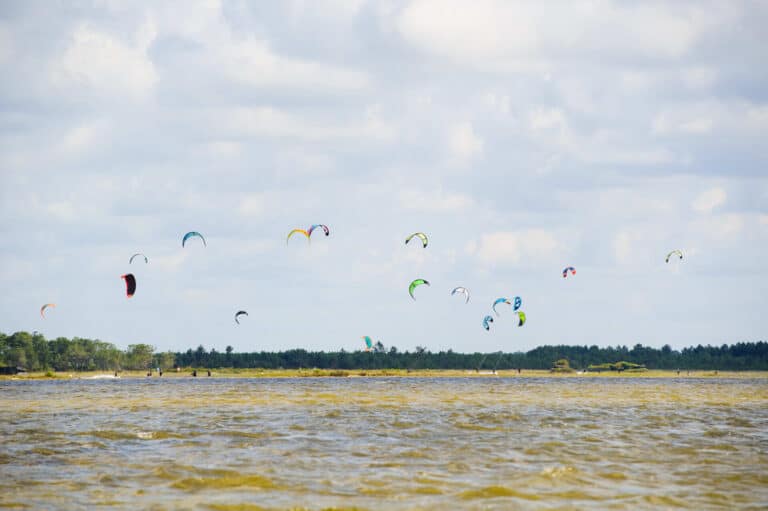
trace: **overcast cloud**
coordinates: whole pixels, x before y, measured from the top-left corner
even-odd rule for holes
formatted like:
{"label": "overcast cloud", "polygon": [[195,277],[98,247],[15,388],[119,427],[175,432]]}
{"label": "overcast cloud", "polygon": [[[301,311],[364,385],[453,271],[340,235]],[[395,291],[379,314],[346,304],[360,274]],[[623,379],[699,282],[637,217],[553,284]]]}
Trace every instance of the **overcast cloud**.
{"label": "overcast cloud", "polygon": [[[101,338],[123,347],[140,341],[171,350],[233,346],[237,351],[288,349],[359,349],[362,334],[402,349],[527,350],[541,344],[684,345],[766,340],[768,233],[768,6],[760,2],[574,2],[297,0],[274,2],[2,2],[0,10],[0,331],[37,330],[48,336]],[[503,316],[485,333],[480,324],[495,297],[521,295],[528,322],[522,329]],[[286,247],[285,234],[313,223],[328,224],[332,236],[293,240]],[[121,274],[133,271],[138,281],[136,296],[126,301]],[[209,246],[181,245],[181,236],[192,229],[204,233]],[[431,236],[428,249],[402,242],[414,230]],[[410,300],[407,283],[420,276],[432,282]],[[455,285],[471,289],[470,304],[448,294]],[[667,251],[683,249],[685,260],[663,263]],[[144,252],[151,262],[127,264],[134,252]],[[38,308],[49,301],[58,305],[42,320]],[[239,308],[250,312],[238,327],[232,318]],[[561,268],[573,265],[578,274],[563,280]]]}

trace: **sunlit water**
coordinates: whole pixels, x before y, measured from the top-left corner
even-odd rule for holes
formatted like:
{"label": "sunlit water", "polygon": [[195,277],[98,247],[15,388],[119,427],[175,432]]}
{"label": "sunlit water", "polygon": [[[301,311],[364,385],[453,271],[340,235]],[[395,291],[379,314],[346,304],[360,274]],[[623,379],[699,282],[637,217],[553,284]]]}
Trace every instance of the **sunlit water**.
{"label": "sunlit water", "polygon": [[768,509],[768,381],[764,379],[521,378],[445,378],[155,379],[142,380],[0,381],[0,506],[39,509],[276,509],[294,508],[423,509]]}

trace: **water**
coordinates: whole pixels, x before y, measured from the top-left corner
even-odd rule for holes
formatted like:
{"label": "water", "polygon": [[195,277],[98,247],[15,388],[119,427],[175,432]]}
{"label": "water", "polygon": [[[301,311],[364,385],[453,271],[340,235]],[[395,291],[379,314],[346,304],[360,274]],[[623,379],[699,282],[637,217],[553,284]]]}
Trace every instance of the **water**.
{"label": "water", "polygon": [[768,509],[768,379],[517,378],[339,378],[253,379],[180,378],[142,380],[0,381],[0,506],[37,509],[158,509],[246,510],[299,508],[384,509]]}

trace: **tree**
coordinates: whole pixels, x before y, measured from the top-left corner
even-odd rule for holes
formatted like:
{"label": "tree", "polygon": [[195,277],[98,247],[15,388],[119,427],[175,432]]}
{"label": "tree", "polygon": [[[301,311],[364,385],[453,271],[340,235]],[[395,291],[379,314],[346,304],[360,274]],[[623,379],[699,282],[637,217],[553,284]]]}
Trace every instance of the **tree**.
{"label": "tree", "polygon": [[136,344],[134,345],[129,345],[126,356],[127,360],[127,365],[129,369],[148,369],[151,365],[153,359],[154,347],[147,344]]}
{"label": "tree", "polygon": [[174,367],[176,362],[176,357],[174,353],[170,351],[165,352],[156,354],[154,358],[156,366],[162,369],[166,369]]}

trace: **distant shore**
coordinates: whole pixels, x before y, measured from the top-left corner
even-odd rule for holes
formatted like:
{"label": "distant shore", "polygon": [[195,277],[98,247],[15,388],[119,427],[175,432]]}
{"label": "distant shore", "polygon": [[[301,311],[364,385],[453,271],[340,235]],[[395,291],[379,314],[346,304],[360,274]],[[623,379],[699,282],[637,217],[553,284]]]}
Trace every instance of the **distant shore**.
{"label": "distant shore", "polygon": [[[312,377],[402,377],[425,378],[457,377],[476,378],[682,378],[721,378],[736,379],[759,378],[768,379],[768,371],[747,371],[681,370],[678,375],[677,370],[650,370],[639,372],[622,371],[555,373],[545,370],[501,370],[494,372],[490,370],[415,370],[409,371],[401,369],[347,370],[317,369],[242,369],[221,368],[209,370],[212,378],[289,378]],[[0,375],[0,380],[22,380],[115,379],[114,372],[96,371],[84,372],[34,372],[11,375]],[[149,377],[146,371],[118,371],[117,379],[164,379],[193,378],[193,372],[197,370],[197,378],[208,378],[208,369],[185,368],[179,371],[172,370],[164,371],[161,378],[155,370]]]}

